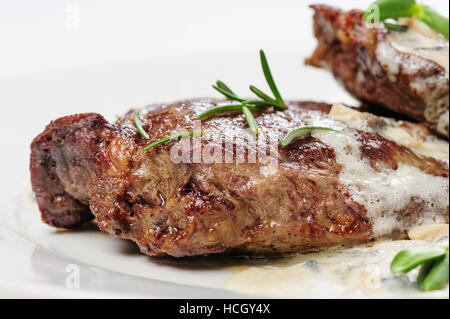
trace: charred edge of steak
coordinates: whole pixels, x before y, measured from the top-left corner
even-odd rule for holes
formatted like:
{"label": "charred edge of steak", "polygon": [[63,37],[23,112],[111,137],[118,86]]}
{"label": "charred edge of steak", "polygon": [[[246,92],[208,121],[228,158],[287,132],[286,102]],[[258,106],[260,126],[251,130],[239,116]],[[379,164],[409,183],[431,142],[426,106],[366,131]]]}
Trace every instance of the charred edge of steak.
{"label": "charred edge of steak", "polygon": [[[371,110],[382,109],[387,109],[396,113],[406,115],[408,119],[423,122],[434,132],[448,139],[448,125],[445,129],[446,133],[439,131],[438,124],[426,120],[425,110],[428,102],[426,97],[421,96],[409,85],[417,80],[425,81],[445,74],[443,67],[430,60],[407,53],[397,52],[397,57],[403,64],[419,63],[426,66],[415,73],[403,72],[401,65],[396,81],[392,81],[384,66],[377,60],[376,51],[378,43],[386,38],[386,31],[375,28],[368,28],[363,21],[363,12],[359,10],[351,10],[346,12],[326,5],[312,5],[311,7],[314,11],[314,34],[319,44],[310,58],[305,59],[305,64],[330,70],[348,92],[358,99],[365,103],[371,104]],[[436,91],[437,97],[436,103],[448,103],[448,77],[447,82],[429,86],[427,92],[431,90]]]}
{"label": "charred edge of steak", "polygon": [[[55,145],[64,143],[64,138],[60,137],[65,135],[65,131],[69,128],[77,130],[90,130],[100,126],[103,126],[106,122],[103,117],[97,114],[83,114],[65,117],[52,122],[46,127],[45,131],[35,138],[31,145],[30,167],[32,187],[35,194],[37,203],[41,212],[42,221],[54,227],[71,228],[75,228],[93,219],[94,217],[89,208],[89,203],[87,199],[83,199],[72,197],[67,191],[61,180],[61,172],[58,172],[56,161],[64,160],[64,154],[56,152],[61,148]],[[60,158],[55,159],[56,156]]]}

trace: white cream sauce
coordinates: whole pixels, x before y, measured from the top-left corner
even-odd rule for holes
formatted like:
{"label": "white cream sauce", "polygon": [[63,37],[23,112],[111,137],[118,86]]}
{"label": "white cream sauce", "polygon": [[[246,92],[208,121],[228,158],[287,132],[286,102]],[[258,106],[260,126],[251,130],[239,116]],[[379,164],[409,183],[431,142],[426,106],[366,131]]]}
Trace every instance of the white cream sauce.
{"label": "white cream sauce", "polygon": [[348,125],[353,128],[366,130],[380,135],[401,145],[406,147],[420,155],[431,157],[448,162],[449,160],[449,142],[431,135],[420,126],[373,115],[373,114],[361,112],[352,109],[341,104],[334,104],[329,114],[329,118],[345,122]]}
{"label": "white cream sauce", "polygon": [[445,68],[447,73],[449,69],[449,42],[440,37],[430,37],[418,32],[411,28],[405,32],[392,32],[388,37],[391,44],[398,51],[417,55],[435,62]]}
{"label": "white cream sauce", "polygon": [[431,157],[445,161],[449,162],[449,145],[448,141],[431,136],[421,138],[414,134],[410,131],[400,127],[388,126],[382,131],[380,135],[384,136],[384,137],[396,142],[398,144],[406,147],[419,154]]}
{"label": "white cream sauce", "polygon": [[448,242],[448,232],[447,237],[436,242],[423,240],[385,241],[376,243],[371,246],[364,246],[347,249],[332,249],[320,252],[305,254],[274,260],[247,261],[244,266],[227,268],[235,274],[226,282],[226,288],[242,293],[267,296],[297,298],[418,298],[449,298],[449,285],[440,290],[424,293],[418,290],[416,283],[418,270],[414,270],[405,275],[393,275],[390,270],[390,263],[393,257],[400,251],[408,247],[417,246],[431,246]]}
{"label": "white cream sauce", "polygon": [[[377,171],[361,156],[359,135],[347,128],[359,129],[379,134],[411,149],[421,156],[429,156],[448,162],[448,142],[429,136],[427,131],[416,125],[403,123],[357,111],[336,103],[325,120],[321,115],[311,117],[308,121],[308,125],[328,126],[342,132],[340,133],[316,130],[311,134],[335,150],[337,161],[344,166],[339,176],[339,181],[349,189],[353,199],[364,206],[373,222],[375,236],[382,236],[391,232],[395,229],[409,230],[408,234],[412,240],[378,242],[374,244],[347,249],[335,248],[320,252],[301,254],[280,259],[249,260],[224,267],[234,274],[226,283],[226,288],[242,293],[266,296],[300,298],[394,298],[398,297],[433,298],[449,298],[448,285],[443,289],[423,294],[416,287],[417,269],[405,275],[393,275],[390,271],[390,261],[399,251],[412,246],[428,246],[448,240],[448,226],[443,218],[436,218],[436,209],[448,208],[448,179],[429,175],[411,165],[400,165],[397,170],[388,169]],[[416,222],[422,226],[410,230],[411,226],[397,220],[395,212],[408,204],[414,195],[424,199],[429,212]],[[374,142],[374,148],[379,146]]]}
{"label": "white cream sauce", "polygon": [[[403,19],[400,23],[408,26],[408,30],[404,32],[391,31],[387,36],[387,40],[380,43],[377,54],[381,61],[386,62],[393,74],[398,73],[399,60],[395,57],[395,53],[392,49],[401,52],[416,55],[435,62],[443,67],[448,74],[449,66],[449,42],[442,36],[417,19]],[[418,61],[412,61],[411,65],[406,65],[405,73],[416,73],[421,64],[413,63]],[[405,63],[401,64],[405,69]],[[387,61],[389,58],[391,61]]]}
{"label": "white cream sauce", "polygon": [[[403,220],[398,220],[396,212],[408,206],[412,198],[419,198],[423,201],[426,213],[422,215],[421,220],[415,221],[420,224],[446,223],[445,217],[437,216],[436,212],[447,209],[449,204],[449,182],[447,178],[430,175],[413,166],[402,164],[395,170],[387,168],[377,170],[372,167],[368,159],[363,157],[360,150],[361,144],[358,133],[351,131],[343,131],[339,133],[321,130],[312,132],[313,136],[334,149],[337,162],[343,166],[339,176],[339,182],[350,191],[352,200],[362,205],[367,211],[367,215],[373,222],[373,233],[376,238],[389,234],[395,230],[404,230],[412,226]],[[388,125],[384,119],[370,114],[359,112],[338,104],[332,107],[328,117],[332,120],[336,120],[344,122],[352,128],[364,130],[382,134]],[[376,142],[369,146],[375,149],[379,147]]]}

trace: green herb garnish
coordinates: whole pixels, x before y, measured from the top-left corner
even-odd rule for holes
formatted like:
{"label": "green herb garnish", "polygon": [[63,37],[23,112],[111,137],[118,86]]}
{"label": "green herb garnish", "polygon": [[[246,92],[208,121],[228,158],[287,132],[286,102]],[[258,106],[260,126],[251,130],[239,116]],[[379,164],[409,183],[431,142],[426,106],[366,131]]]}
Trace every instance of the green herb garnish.
{"label": "green herb garnish", "polygon": [[424,5],[418,5],[418,9],[416,14],[418,19],[426,24],[431,28],[442,34],[449,41],[449,19],[439,14],[432,8],[428,6]]}
{"label": "green herb garnish", "polygon": [[218,85],[214,86],[215,85],[211,86],[218,91],[220,93],[224,95],[228,98],[239,102],[244,102],[247,100],[238,97],[222,82],[221,81],[217,81],[216,84]]}
{"label": "green herb garnish", "polygon": [[394,274],[401,273],[406,273],[415,268],[421,265],[418,278],[418,286],[420,290],[425,291],[440,289],[449,281],[449,250],[448,245],[441,247],[433,247],[429,248],[425,247],[418,247],[405,249],[397,254],[392,261],[391,266],[391,270]]}
{"label": "green herb garnish", "polygon": [[262,100],[249,100],[238,97],[225,83],[221,81],[217,81],[213,88],[230,99],[240,102],[244,104],[248,104],[271,107],[272,106],[281,110],[284,110],[288,108],[284,102],[277,88],[275,83],[264,52],[263,50],[260,50],[260,58],[263,71],[266,80],[275,98],[269,96],[254,86],[250,85],[250,90]]}
{"label": "green herb garnish", "polygon": [[434,259],[445,255],[446,251],[445,249],[438,247],[431,248],[421,247],[414,247],[402,251],[395,256],[391,264],[391,271],[394,273],[405,273],[411,270],[424,263]]}
{"label": "green herb garnish", "polygon": [[337,132],[339,132],[331,128],[326,127],[314,126],[305,126],[289,131],[284,137],[281,141],[281,146],[284,147],[288,145],[294,141],[295,139],[299,139],[304,138],[309,135],[312,131],[317,130],[324,130]]}
{"label": "green herb garnish", "polygon": [[233,91],[224,83],[221,81],[217,81],[216,83],[217,87],[218,87],[223,90],[228,92],[233,95],[235,95]]}
{"label": "green herb garnish", "polygon": [[212,108],[198,115],[198,119],[201,119],[213,116],[239,112],[243,112],[248,125],[253,133],[258,132],[258,129],[252,112],[265,112],[270,106],[281,110],[285,110],[289,107],[284,102],[276,86],[271,73],[264,51],[260,49],[260,58],[263,71],[266,81],[274,96],[273,98],[263,92],[259,89],[252,85],[250,86],[250,90],[262,100],[249,100],[238,97],[223,81],[217,81],[213,88],[231,100],[239,102],[240,104],[219,106]]}
{"label": "green herb garnish", "polygon": [[[209,117],[219,115],[234,113],[241,113],[243,108],[244,104],[237,104],[233,105],[223,105],[211,108],[204,112],[200,114],[197,118],[200,119],[208,118]],[[250,110],[256,112],[261,112],[265,110],[265,107],[257,106],[249,104],[244,105]]]}
{"label": "green herb garnish", "polygon": [[[377,0],[364,12],[364,20],[371,23],[383,22],[388,19],[398,19],[404,17],[408,18],[415,17],[426,24],[434,30],[440,33],[449,41],[449,19],[439,14],[435,10],[428,6],[420,4],[417,4],[415,0]],[[388,29],[389,27],[384,24]]]}
{"label": "green herb garnish", "polygon": [[412,17],[415,12],[415,6],[417,5],[415,0],[378,0],[371,4],[371,6],[365,11],[363,16],[365,21],[371,23],[377,23],[385,20],[391,18],[396,20],[402,17]]}
{"label": "green herb garnish", "polygon": [[408,29],[409,28],[405,25],[389,23],[385,21],[383,24],[384,24],[385,28],[386,28],[393,31],[402,32],[406,32]]}
{"label": "green herb garnish", "polygon": [[145,148],[141,151],[146,152],[152,148],[153,148],[161,144],[174,140],[180,139],[184,137],[196,135],[201,134],[204,132],[202,131],[193,131],[189,132],[186,132],[170,136],[159,140],[145,147]]}
{"label": "green herb garnish", "polygon": [[[274,80],[265,55],[264,51],[260,49],[260,58],[263,71],[266,81],[274,97],[273,98],[256,87],[252,85],[249,86],[251,92],[262,100],[249,100],[238,97],[223,81],[217,81],[212,87],[229,99],[240,103],[237,104],[221,105],[208,109],[197,116],[198,119],[204,119],[209,117],[233,113],[242,112],[249,127],[253,134],[257,135],[259,131],[255,118],[252,112],[263,112],[272,107],[281,110],[286,110],[288,107],[283,100],[279,92]],[[282,139],[281,144],[284,147],[291,143],[294,139],[303,138],[315,130],[321,130],[336,131],[328,127],[310,126],[306,126],[291,131]],[[201,134],[201,130],[194,132],[189,132],[167,137],[151,144],[144,148],[143,153],[158,145],[166,142],[186,136]],[[136,110],[134,118],[135,126],[144,138],[149,139],[148,135],[142,128],[139,118],[139,110]]]}
{"label": "green herb garnish", "polygon": [[252,113],[248,107],[249,106],[244,105],[243,107],[242,105],[242,110],[247,123],[251,131],[256,135],[257,135],[259,130],[258,129],[256,121]]}
{"label": "green herb garnish", "polygon": [[147,132],[143,129],[142,124],[139,118],[140,114],[140,109],[137,109],[134,114],[134,124],[136,128],[140,134],[143,138],[149,140],[147,139],[151,139],[150,138]]}
{"label": "green herb garnish", "polygon": [[253,93],[262,99],[263,99],[263,101],[271,105],[280,109],[284,110],[285,108],[280,105],[279,106],[279,102],[275,100],[254,86],[250,84],[249,88]]}
{"label": "green herb garnish", "polygon": [[449,255],[448,252],[445,256],[435,261],[430,261],[428,265],[423,265],[419,274],[418,281],[418,285],[421,291],[425,291],[436,290],[442,288],[449,280]]}
{"label": "green herb garnish", "polygon": [[260,57],[263,70],[266,80],[270,88],[276,99],[279,103],[281,108],[287,109],[287,107],[284,103],[278,90],[273,79],[267,60],[267,59],[263,50],[260,50]]}

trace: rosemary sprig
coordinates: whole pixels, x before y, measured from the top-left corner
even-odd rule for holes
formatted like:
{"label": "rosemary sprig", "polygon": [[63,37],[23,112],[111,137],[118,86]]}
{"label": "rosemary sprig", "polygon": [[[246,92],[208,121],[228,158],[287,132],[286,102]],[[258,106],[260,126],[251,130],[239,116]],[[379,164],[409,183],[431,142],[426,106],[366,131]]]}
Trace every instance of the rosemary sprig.
{"label": "rosemary sprig", "polygon": [[284,110],[285,109],[280,107],[278,102],[273,99],[269,97],[265,100],[248,100],[241,98],[239,98],[236,94],[231,91],[226,84],[221,81],[217,81],[215,85],[211,86],[220,93],[226,96],[228,99],[236,101],[245,104],[263,107],[265,108],[260,108],[260,111],[263,111],[269,107],[272,106],[279,108]]}
{"label": "rosemary sprig", "polygon": [[147,132],[143,129],[142,124],[139,117],[140,117],[140,109],[137,109],[134,114],[134,124],[136,128],[140,134],[143,138],[149,140],[147,139],[151,139],[150,138]]}
{"label": "rosemary sprig", "polygon": [[284,102],[275,84],[265,55],[263,50],[260,50],[260,58],[263,71],[266,80],[275,98],[271,97],[252,85],[250,86],[250,90],[262,100],[250,100],[238,97],[224,82],[218,81],[212,87],[229,99],[238,102],[240,104],[219,106],[212,108],[198,115],[198,119],[201,119],[213,116],[239,112],[243,112],[246,120],[253,133],[258,132],[255,119],[252,112],[263,112],[271,106],[280,110],[286,110],[288,107]]}
{"label": "rosemary sprig", "polygon": [[242,108],[243,113],[247,123],[251,131],[256,135],[258,134],[259,130],[255,119],[252,113],[248,107],[248,105],[243,105]]}
{"label": "rosemary sprig", "polygon": [[174,140],[189,136],[193,136],[196,135],[201,134],[204,132],[202,131],[189,131],[191,132],[186,132],[170,136],[159,140],[145,147],[145,148],[141,151],[146,152],[152,148],[153,148],[161,144]]}
{"label": "rosemary sprig", "polygon": [[[364,12],[364,20],[371,23],[383,22],[388,19],[394,19],[396,20],[402,17],[415,17],[426,24],[434,30],[440,33],[449,41],[449,19],[441,15],[429,6],[416,3],[416,0],[377,0]],[[389,27],[384,24],[388,29]]]}
{"label": "rosemary sprig", "polygon": [[397,254],[392,261],[391,266],[391,270],[393,274],[402,273],[406,273],[415,268],[421,265],[417,281],[419,289],[423,291],[428,291],[442,288],[449,280],[449,247],[447,245],[442,247],[417,247],[405,249]]}
{"label": "rosemary sprig", "polygon": [[309,135],[312,131],[317,130],[324,130],[337,132],[339,132],[329,127],[313,126],[305,126],[303,127],[297,128],[288,132],[281,141],[281,146],[284,147],[288,145],[294,141],[295,139],[299,139],[304,138]]}

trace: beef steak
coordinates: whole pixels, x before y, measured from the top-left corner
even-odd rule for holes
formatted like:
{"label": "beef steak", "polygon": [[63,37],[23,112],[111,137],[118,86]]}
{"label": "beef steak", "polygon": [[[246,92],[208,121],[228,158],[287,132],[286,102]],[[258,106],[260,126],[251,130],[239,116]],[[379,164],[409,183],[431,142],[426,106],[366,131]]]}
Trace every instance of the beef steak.
{"label": "beef steak", "polygon": [[[448,222],[448,143],[433,136],[425,126],[391,120],[356,111],[343,106],[309,102],[289,102],[289,111],[263,113],[255,116],[266,146],[275,145],[276,160],[262,161],[267,148],[252,161],[255,145],[242,114],[231,114],[202,121],[203,135],[164,143],[144,153],[142,149],[150,143],[177,132],[195,130],[197,115],[208,108],[230,102],[207,99],[201,99],[146,107],[140,111],[143,125],[151,140],[142,139],[133,124],[133,109],[112,125],[99,114],[81,114],[64,117],[50,123],[31,145],[31,181],[44,222],[56,227],[74,228],[95,218],[99,228],[112,236],[134,241],[146,255],[188,256],[237,251],[252,254],[277,254],[307,251],[337,245],[351,245],[385,237],[392,238],[404,237],[405,230],[420,223]],[[278,145],[281,138],[291,129],[307,125],[330,126],[339,132],[317,130],[285,147]],[[232,139],[231,147],[224,147],[226,138]],[[189,146],[185,155],[181,157],[185,146]]]}

